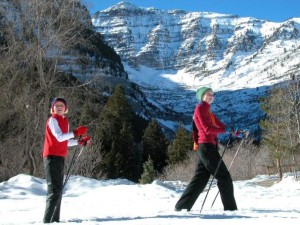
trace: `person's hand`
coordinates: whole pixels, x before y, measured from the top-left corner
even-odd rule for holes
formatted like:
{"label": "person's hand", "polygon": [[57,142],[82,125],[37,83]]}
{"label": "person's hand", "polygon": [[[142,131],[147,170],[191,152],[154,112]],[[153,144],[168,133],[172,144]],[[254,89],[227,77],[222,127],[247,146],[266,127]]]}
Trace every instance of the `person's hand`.
{"label": "person's hand", "polygon": [[78,144],[82,146],[90,145],[91,144],[91,140],[90,136],[86,136],[82,138],[83,139],[78,140]]}
{"label": "person's hand", "polygon": [[243,129],[245,130],[241,130],[240,132],[242,135],[240,136],[245,137],[247,138],[249,136],[250,132],[248,129]]}
{"label": "person's hand", "polygon": [[250,133],[249,129],[246,129],[242,132],[244,132],[245,136],[248,136]]}
{"label": "person's hand", "polygon": [[74,135],[74,137],[81,136],[81,135],[85,135],[87,132],[87,127],[83,126],[78,127],[76,130],[73,131]]}
{"label": "person's hand", "polygon": [[235,136],[239,136],[240,135],[242,131],[241,131],[237,129],[237,130],[234,131],[233,135]]}
{"label": "person's hand", "polygon": [[198,150],[199,144],[195,142],[194,141],[193,150],[196,151]]}

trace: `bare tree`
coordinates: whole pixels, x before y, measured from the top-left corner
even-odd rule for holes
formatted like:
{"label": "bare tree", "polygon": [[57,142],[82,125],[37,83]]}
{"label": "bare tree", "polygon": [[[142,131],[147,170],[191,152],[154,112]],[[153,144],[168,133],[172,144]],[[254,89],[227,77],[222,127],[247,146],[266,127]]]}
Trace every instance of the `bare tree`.
{"label": "bare tree", "polygon": [[[1,60],[0,65],[0,85],[1,109],[0,124],[1,138],[0,161],[3,166],[2,179],[7,179],[13,173],[26,172],[32,175],[41,175],[41,156],[42,142],[46,120],[49,114],[49,101],[55,95],[71,95],[75,87],[67,87],[63,85],[63,81],[68,79],[65,75],[67,65],[75,67],[71,54],[76,55],[75,46],[84,40],[81,36],[83,31],[91,26],[87,16],[88,12],[81,7],[80,1],[62,0],[51,1],[47,0],[13,0],[0,3],[4,6],[0,11],[1,40],[0,47]],[[14,134],[9,136],[6,134]]]}
{"label": "bare tree", "polygon": [[[298,116],[295,110],[294,103],[293,99],[296,97],[295,93],[291,94],[288,92],[292,90],[286,86],[281,86],[273,89],[269,97],[265,99],[263,105],[263,110],[268,114],[265,120],[260,123],[263,129],[263,144],[267,145],[269,149],[271,155],[276,161],[276,165],[279,175],[280,179],[282,179],[283,167],[284,166],[283,161],[287,161],[287,157],[293,154],[296,141],[295,136],[297,129],[295,129],[295,123],[293,121],[297,120],[297,117]],[[293,161],[288,163],[295,163],[295,157],[293,157]],[[297,121],[296,122],[297,127]]]}
{"label": "bare tree", "polygon": [[286,101],[288,104],[288,110],[289,116],[287,130],[286,130],[289,136],[290,150],[292,159],[293,169],[295,176],[297,176],[296,169],[297,162],[296,157],[296,156],[299,152],[300,142],[300,101],[299,97],[300,91],[299,93],[300,87],[300,81],[298,80],[291,80],[286,91]]}

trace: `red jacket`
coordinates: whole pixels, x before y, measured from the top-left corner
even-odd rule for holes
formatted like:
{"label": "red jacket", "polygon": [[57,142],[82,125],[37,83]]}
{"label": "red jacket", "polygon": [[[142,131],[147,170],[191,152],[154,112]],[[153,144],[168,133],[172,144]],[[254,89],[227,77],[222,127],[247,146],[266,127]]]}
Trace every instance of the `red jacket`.
{"label": "red jacket", "polygon": [[194,141],[197,143],[209,143],[216,144],[217,142],[217,135],[220,133],[224,133],[225,131],[225,126],[210,110],[210,105],[206,102],[204,101],[197,105],[194,112],[194,120],[198,133],[194,132],[193,135]]}
{"label": "red jacket", "polygon": [[73,132],[69,132],[69,125],[68,118],[66,117],[60,116],[56,114],[52,114],[52,115],[47,121],[45,133],[45,139],[43,153],[43,157],[46,157],[50,155],[66,157],[66,156],[68,152],[68,146],[72,146],[78,144],[77,140],[68,140],[70,139],[74,137],[74,136]]}

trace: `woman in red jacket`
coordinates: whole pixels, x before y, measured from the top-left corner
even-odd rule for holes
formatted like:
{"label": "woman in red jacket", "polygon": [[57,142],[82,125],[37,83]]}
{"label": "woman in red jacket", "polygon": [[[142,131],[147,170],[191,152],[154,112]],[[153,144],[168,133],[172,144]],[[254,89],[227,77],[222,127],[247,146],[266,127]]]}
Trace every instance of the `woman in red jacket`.
{"label": "woman in red jacket", "polygon": [[[84,135],[87,133],[87,127],[82,126],[78,127],[75,131],[69,133],[69,123],[66,114],[68,110],[66,100],[62,98],[54,98],[51,104],[51,117],[47,121],[46,125],[44,146],[43,153],[45,174],[46,178],[47,186],[47,194],[46,207],[43,222],[46,223],[55,222],[59,222],[60,216],[60,204],[61,200],[60,197],[62,193],[64,172],[64,166],[65,158],[68,152],[68,146],[74,146],[79,144],[84,145],[90,142],[90,137],[86,136],[79,141],[71,138]],[[58,206],[57,210],[54,208]],[[55,215],[53,215],[54,211],[55,210]]]}
{"label": "woman in red jacket", "polygon": [[[211,111],[211,105],[214,99],[214,94],[211,88],[203,87],[198,89],[196,95],[197,99],[201,101],[195,108],[193,120],[194,123],[193,136],[195,144],[194,145],[197,154],[199,158],[198,164],[194,175],[191,181],[185,190],[175,207],[175,211],[179,211],[183,209],[190,211],[196,200],[207,184],[211,175],[214,175],[216,169],[221,158],[220,153],[219,155],[217,144],[218,144],[217,137],[218,133],[226,133],[226,127]],[[232,180],[230,174],[223,161],[222,162],[215,177],[217,180],[217,185],[219,189],[224,210],[237,210],[237,206],[235,200]]]}

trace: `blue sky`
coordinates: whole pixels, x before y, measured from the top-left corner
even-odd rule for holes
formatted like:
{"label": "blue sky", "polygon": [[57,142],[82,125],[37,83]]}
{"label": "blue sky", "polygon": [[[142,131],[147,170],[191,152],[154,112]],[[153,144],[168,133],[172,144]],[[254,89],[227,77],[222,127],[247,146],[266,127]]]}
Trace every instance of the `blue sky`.
{"label": "blue sky", "polygon": [[[292,17],[296,17],[300,18],[300,0],[126,0],[140,7],[154,7],[160,9],[182,9],[188,11],[199,11],[214,12],[228,14],[232,14],[237,15],[241,17],[252,17],[260,19],[264,19],[276,22],[282,22]],[[123,0],[83,0],[92,14],[98,11],[105,9],[122,1]]]}

